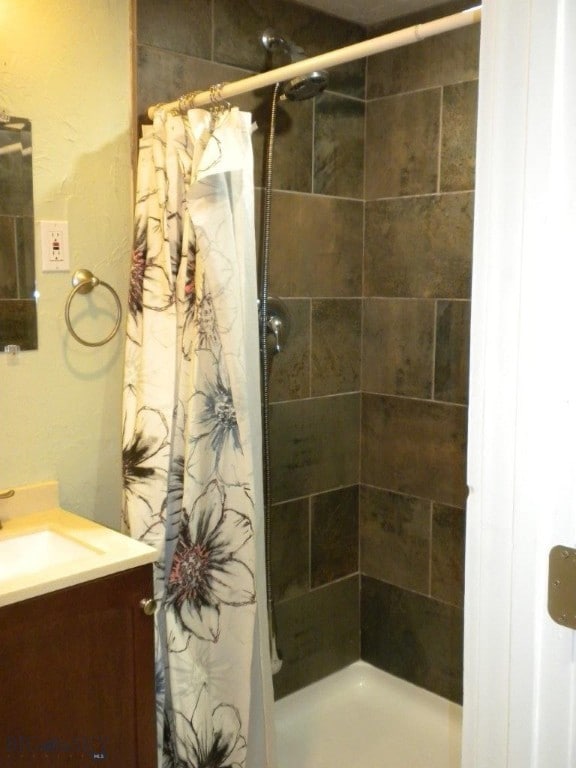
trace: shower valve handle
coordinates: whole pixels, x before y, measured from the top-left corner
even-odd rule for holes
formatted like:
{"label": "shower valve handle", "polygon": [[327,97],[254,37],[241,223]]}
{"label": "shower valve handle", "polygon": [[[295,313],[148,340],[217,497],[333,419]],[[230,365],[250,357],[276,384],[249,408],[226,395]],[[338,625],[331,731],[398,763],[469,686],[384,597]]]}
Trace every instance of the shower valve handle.
{"label": "shower valve handle", "polygon": [[269,331],[273,334],[275,339],[274,352],[277,353],[281,352],[282,348],[280,340],[280,336],[283,328],[283,323],[281,318],[277,315],[271,315],[268,320],[267,326]]}

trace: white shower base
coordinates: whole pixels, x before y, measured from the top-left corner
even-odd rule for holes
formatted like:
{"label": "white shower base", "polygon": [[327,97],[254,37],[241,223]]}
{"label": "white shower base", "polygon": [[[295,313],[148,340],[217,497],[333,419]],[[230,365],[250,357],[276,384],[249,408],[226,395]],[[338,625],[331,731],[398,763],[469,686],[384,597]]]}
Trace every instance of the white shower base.
{"label": "white shower base", "polygon": [[275,714],[279,768],[456,768],[460,767],[462,707],[359,661],[349,667],[282,699],[275,704]]}

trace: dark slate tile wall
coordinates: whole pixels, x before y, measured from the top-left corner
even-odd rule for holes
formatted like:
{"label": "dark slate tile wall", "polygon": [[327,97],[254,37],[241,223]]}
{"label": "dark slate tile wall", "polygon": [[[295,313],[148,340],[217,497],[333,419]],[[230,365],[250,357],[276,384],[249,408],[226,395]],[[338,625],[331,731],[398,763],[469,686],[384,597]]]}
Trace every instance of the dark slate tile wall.
{"label": "dark slate tile wall", "polygon": [[363,209],[363,203],[359,200],[346,199],[321,195],[292,194],[276,190],[272,198],[271,252],[275,256],[270,262],[270,284],[272,293],[286,297],[342,298],[362,297]]}
{"label": "dark slate tile wall", "polygon": [[462,693],[462,658],[465,474],[475,138],[477,102],[478,28],[467,28],[373,57],[368,61],[365,183],[366,203],[362,361],[362,440],[360,510],[361,619],[362,657],[388,671],[458,702]]}
{"label": "dark slate tile wall", "polygon": [[277,604],[277,627],[282,649],[283,663],[282,669],[274,678],[274,687],[277,696],[283,696],[324,677],[356,661],[360,655],[359,618],[359,593],[358,574],[313,590],[298,598],[282,601]]}
{"label": "dark slate tile wall", "polygon": [[[359,61],[330,70],[329,90],[313,101],[279,103],[274,158],[270,276],[271,292],[287,302],[291,319],[291,336],[284,352],[273,361],[270,385],[272,462],[272,589],[278,605],[278,645],[285,664],[274,682],[280,696],[359,658],[358,510],[364,185],[365,61]],[[270,60],[260,42],[261,32],[271,27],[303,47],[309,56],[364,40],[366,32],[360,27],[283,0],[138,0],[137,107],[142,122],[149,104],[175,99],[185,92],[236,79],[288,62],[275,57]],[[254,136],[256,188],[262,187],[265,140],[269,123],[270,90],[237,98],[235,104],[252,112],[259,129]],[[260,219],[262,194],[257,188],[256,211]]]}
{"label": "dark slate tile wall", "polygon": [[362,631],[362,658],[371,663],[395,675],[456,702],[461,702],[462,692],[463,617],[461,610],[452,605],[363,575],[361,595]]}
{"label": "dark slate tile wall", "polygon": [[326,93],[317,103],[315,116],[314,175],[314,191],[321,194],[358,198],[363,197],[364,167],[364,116],[365,106],[363,101],[358,101],[336,94]]}
{"label": "dark slate tile wall", "polygon": [[[274,680],[277,696],[285,695],[359,658],[361,629],[363,658],[457,701],[460,691],[464,532],[464,466],[478,38],[475,30],[465,30],[372,58],[367,81],[364,61],[331,70],[329,90],[314,101],[279,105],[273,183],[271,288],[289,305],[292,339],[273,364],[270,385],[273,453],[272,588],[277,603],[279,648],[285,664]],[[300,44],[311,55],[356,42],[367,35],[362,28],[282,0],[167,0],[160,8],[156,0],[138,0],[138,58],[137,107],[142,121],[149,104],[176,98],[184,92],[239,78],[283,62],[267,60],[258,35],[269,26]],[[254,137],[256,188],[261,187],[270,92],[243,96],[234,102],[252,112],[259,128]],[[257,188],[256,210],[259,215],[262,196]]]}
{"label": "dark slate tile wall", "polygon": [[366,195],[367,199],[423,194],[433,191],[437,188],[438,172],[437,148],[440,134],[440,109],[442,93],[440,88],[390,96],[386,98],[369,101],[367,107],[366,136]]}
{"label": "dark slate tile wall", "polygon": [[289,502],[273,505],[271,511],[271,547],[272,594],[275,602],[301,596],[310,590],[310,499],[307,497]]}
{"label": "dark slate tile wall", "polygon": [[427,500],[403,495],[364,484],[361,488],[360,505],[360,528],[361,572],[375,579],[422,593],[429,591],[430,569],[431,503]]}
{"label": "dark slate tile wall", "polygon": [[358,486],[352,486],[311,497],[311,515],[310,528],[311,536],[310,555],[311,583],[312,587],[318,587],[354,573],[358,570]]}
{"label": "dark slate tile wall", "polygon": [[212,44],[212,0],[165,0],[161,3],[151,0],[138,0],[137,6],[138,24],[137,28],[138,44],[160,48],[173,52],[211,60]]}
{"label": "dark slate tile wall", "polygon": [[474,188],[476,122],[478,90],[477,81],[468,81],[446,86],[443,93],[441,164],[440,172],[441,191],[448,192]]}
{"label": "dark slate tile wall", "polygon": [[478,26],[474,25],[455,32],[451,32],[428,38],[418,43],[378,54],[370,58],[368,66],[367,98],[371,100],[391,95],[416,91],[450,84],[478,80],[479,39]]}
{"label": "dark slate tile wall", "polygon": [[445,505],[433,503],[432,508],[431,565],[431,576],[430,593],[435,599],[450,603],[459,607],[463,608],[464,567],[465,527],[465,518],[460,509],[449,507]]}
{"label": "dark slate tile wall", "polygon": [[470,332],[470,303],[466,301],[437,301],[436,306],[436,350],[434,370],[434,385],[436,399],[456,403],[466,404],[468,400],[468,371]]}
{"label": "dark slate tile wall", "polygon": [[433,379],[434,321],[434,301],[410,299],[394,299],[368,298],[364,302],[362,350],[363,372],[363,388],[369,392],[388,392],[392,394],[423,398],[431,398]]}
{"label": "dark slate tile wall", "polygon": [[[279,34],[292,40],[304,49],[307,55],[311,56],[361,41],[365,36],[364,30],[360,27],[305,7],[280,0],[213,0],[214,22],[214,60],[261,72],[267,64],[265,49],[260,45],[259,36],[265,29],[272,28]],[[332,90],[360,98],[364,98],[365,72],[365,62],[359,60],[331,70],[330,86]]]}
{"label": "dark slate tile wall", "polygon": [[310,397],[311,343],[311,299],[299,299],[283,298],[290,321],[290,337],[281,354],[271,358],[271,372],[269,394],[272,402],[285,401]]}
{"label": "dark slate tile wall", "polygon": [[271,404],[270,416],[271,470],[272,499],[275,503],[358,483],[360,398],[358,392],[333,396],[289,401]]}
{"label": "dark slate tile wall", "polygon": [[439,298],[470,299],[473,208],[473,194],[470,190],[449,194],[431,194],[367,201],[366,209],[364,279],[365,295],[392,298]]}
{"label": "dark slate tile wall", "polygon": [[459,405],[416,399],[376,394],[364,394],[362,412],[362,483],[422,498],[428,498],[457,506],[464,506],[466,493],[465,478],[466,409]]}
{"label": "dark slate tile wall", "polygon": [[360,386],[361,309],[362,305],[361,299],[318,299],[312,301],[311,369],[312,396],[358,391]]}

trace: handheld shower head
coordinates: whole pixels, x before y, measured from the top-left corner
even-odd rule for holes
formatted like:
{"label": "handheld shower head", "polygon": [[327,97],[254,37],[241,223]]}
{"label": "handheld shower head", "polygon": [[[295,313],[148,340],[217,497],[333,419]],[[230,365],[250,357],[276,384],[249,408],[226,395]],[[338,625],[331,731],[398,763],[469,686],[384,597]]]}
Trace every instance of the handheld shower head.
{"label": "handheld shower head", "polygon": [[[281,99],[285,99],[293,101],[300,101],[315,97],[323,91],[328,85],[328,73],[324,70],[316,70],[305,75],[299,75],[283,83]],[[303,60],[306,56],[303,49],[288,39],[280,36],[273,29],[267,29],[261,36],[261,42],[269,53],[281,52],[288,58],[290,63]]]}
{"label": "handheld shower head", "polygon": [[328,75],[326,71],[322,70],[317,70],[305,75],[298,76],[284,83],[282,87],[282,98],[294,101],[300,101],[315,97],[321,93],[327,86],[328,82]]}

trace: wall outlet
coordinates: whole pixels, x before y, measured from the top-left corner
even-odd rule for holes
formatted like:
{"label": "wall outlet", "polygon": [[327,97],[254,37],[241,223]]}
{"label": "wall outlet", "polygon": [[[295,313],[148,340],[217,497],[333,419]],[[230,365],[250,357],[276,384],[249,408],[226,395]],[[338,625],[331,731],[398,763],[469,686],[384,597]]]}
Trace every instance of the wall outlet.
{"label": "wall outlet", "polygon": [[61,271],[70,271],[70,264],[68,240],[68,221],[40,221],[42,268],[42,272]]}

